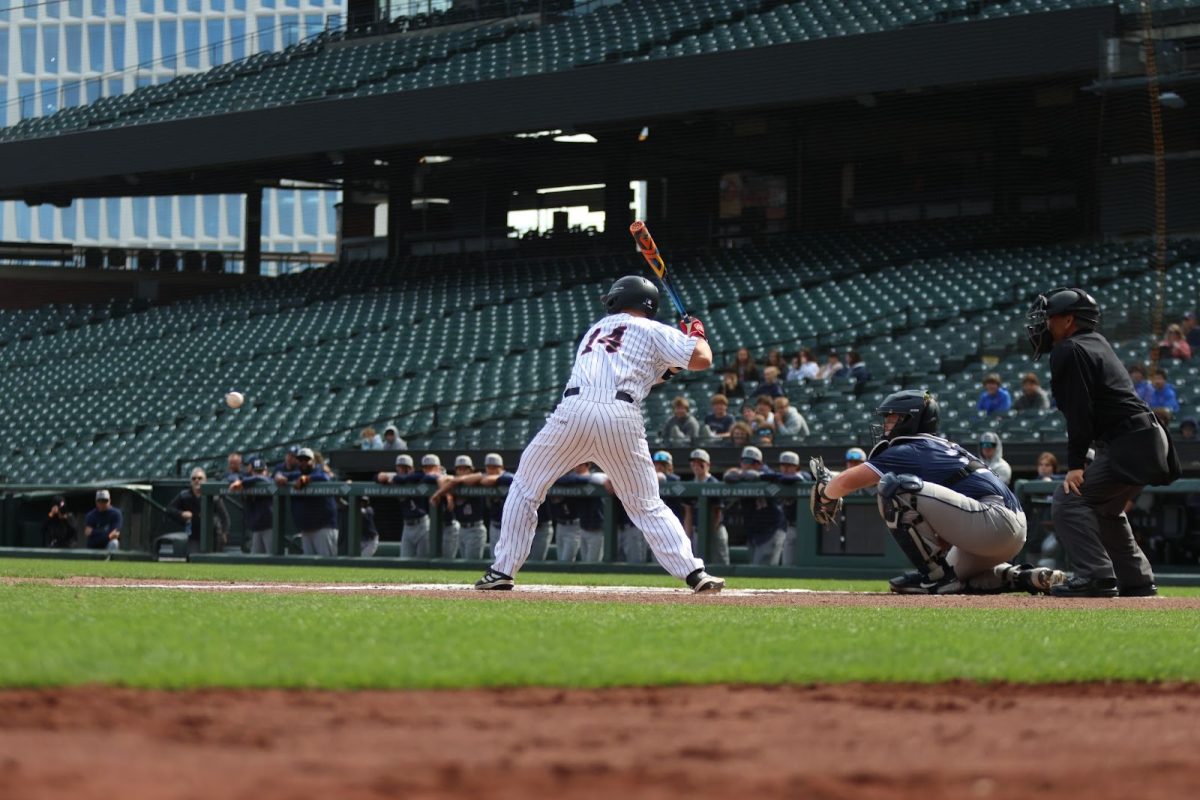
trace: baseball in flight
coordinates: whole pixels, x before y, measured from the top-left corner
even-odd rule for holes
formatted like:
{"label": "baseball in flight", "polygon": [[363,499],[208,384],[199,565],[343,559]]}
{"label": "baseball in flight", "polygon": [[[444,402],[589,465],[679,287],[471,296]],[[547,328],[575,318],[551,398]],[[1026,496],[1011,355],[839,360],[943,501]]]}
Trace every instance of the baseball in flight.
{"label": "baseball in flight", "polygon": [[243,394],[235,390],[232,390],[225,394],[225,403],[231,408],[236,409],[242,406],[245,398]]}

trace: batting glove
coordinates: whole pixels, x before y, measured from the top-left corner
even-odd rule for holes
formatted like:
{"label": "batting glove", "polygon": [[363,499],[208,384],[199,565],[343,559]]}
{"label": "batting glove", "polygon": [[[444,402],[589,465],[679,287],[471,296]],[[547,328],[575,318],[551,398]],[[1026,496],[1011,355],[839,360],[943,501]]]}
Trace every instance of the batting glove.
{"label": "batting glove", "polygon": [[694,336],[702,339],[707,340],[704,324],[698,318],[687,316],[680,320],[679,325],[682,332],[689,336]]}

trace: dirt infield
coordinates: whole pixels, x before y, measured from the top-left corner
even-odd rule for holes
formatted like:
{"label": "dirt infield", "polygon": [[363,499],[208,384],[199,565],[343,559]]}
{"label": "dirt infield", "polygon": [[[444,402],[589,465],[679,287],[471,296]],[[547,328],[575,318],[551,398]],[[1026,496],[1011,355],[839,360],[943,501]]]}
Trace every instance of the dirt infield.
{"label": "dirt infield", "polygon": [[144,691],[104,688],[0,692],[0,796],[9,800],[141,798],[534,798],[692,797],[760,798],[1015,798],[1065,796],[1097,800],[1135,797],[1184,798],[1200,796],[1194,744],[1200,739],[1200,687],[1193,685],[1095,685],[1024,687],[955,684],[932,686],[706,687],[570,691],[542,689],[428,692]]}
{"label": "dirt infield", "polygon": [[89,577],[74,577],[61,579],[0,578],[0,583],[45,585],[84,588],[148,590],[178,590],[204,592],[362,594],[396,596],[415,596],[486,602],[558,601],[569,602],[696,603],[747,606],[829,606],[1047,609],[1133,609],[1144,610],[1187,609],[1200,610],[1200,596],[1097,599],[1065,599],[1015,593],[998,595],[900,596],[884,592],[821,591],[798,589],[729,589],[717,595],[695,595],[686,589],[637,587],[521,584],[512,592],[479,592],[464,584],[411,584],[281,583],[120,579]]}

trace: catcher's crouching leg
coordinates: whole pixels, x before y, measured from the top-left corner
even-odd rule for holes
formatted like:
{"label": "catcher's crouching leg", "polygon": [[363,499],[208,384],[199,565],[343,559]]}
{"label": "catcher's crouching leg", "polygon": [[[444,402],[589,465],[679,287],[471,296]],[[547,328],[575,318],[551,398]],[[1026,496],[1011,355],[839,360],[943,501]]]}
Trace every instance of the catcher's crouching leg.
{"label": "catcher's crouching leg", "polygon": [[889,587],[892,592],[906,594],[932,594],[953,593],[962,590],[953,569],[946,560],[946,552],[934,533],[925,522],[917,509],[917,499],[925,483],[915,475],[890,473],[883,476],[879,483],[878,503],[881,515],[895,541],[918,571],[890,579]]}

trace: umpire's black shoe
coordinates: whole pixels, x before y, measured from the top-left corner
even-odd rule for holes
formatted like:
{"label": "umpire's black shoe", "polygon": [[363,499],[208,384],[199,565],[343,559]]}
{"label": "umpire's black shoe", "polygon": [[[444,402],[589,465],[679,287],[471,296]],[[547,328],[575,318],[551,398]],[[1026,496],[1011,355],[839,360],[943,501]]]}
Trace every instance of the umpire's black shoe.
{"label": "umpire's black shoe", "polygon": [[1132,586],[1121,586],[1118,594],[1122,597],[1152,597],[1158,595],[1157,586],[1153,583]]}
{"label": "umpire's black shoe", "polygon": [[475,583],[474,588],[478,590],[512,590],[514,586],[514,580],[512,577],[499,572],[493,569],[489,568],[481,578]]}
{"label": "umpire's black shoe", "polygon": [[1050,594],[1056,597],[1091,598],[1097,597],[1114,598],[1119,594],[1115,578],[1103,578],[1089,579],[1078,575],[1065,582],[1051,587]]}
{"label": "umpire's black shoe", "polygon": [[928,594],[928,590],[924,586],[928,579],[921,573],[916,571],[910,571],[889,580],[889,590],[894,593],[905,594]]}

